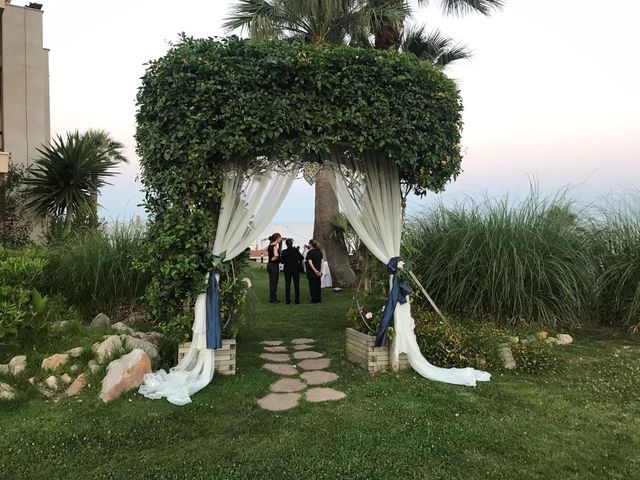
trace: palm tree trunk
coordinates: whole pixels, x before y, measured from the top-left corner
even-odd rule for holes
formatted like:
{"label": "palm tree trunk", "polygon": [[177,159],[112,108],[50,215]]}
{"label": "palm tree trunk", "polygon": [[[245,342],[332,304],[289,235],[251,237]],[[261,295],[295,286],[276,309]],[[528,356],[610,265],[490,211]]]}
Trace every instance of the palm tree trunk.
{"label": "palm tree trunk", "polygon": [[322,168],[316,177],[315,194],[314,238],[320,242],[321,250],[331,269],[331,275],[335,285],[341,287],[348,287],[355,283],[355,274],[351,268],[348,253],[341,234],[337,233],[332,222],[339,212],[338,200],[329,181],[326,169]]}
{"label": "palm tree trunk", "polygon": [[387,50],[391,48],[397,48],[400,42],[400,31],[392,25],[386,25],[381,27],[379,31],[375,32],[375,43],[374,45],[376,49]]}

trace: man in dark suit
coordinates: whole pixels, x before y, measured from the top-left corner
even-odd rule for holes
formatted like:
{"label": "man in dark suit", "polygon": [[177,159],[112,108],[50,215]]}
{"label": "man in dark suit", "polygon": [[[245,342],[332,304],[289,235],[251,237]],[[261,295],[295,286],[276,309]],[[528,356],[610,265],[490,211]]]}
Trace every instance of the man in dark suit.
{"label": "man in dark suit", "polygon": [[287,305],[291,303],[290,298],[291,283],[293,282],[295,299],[294,300],[295,304],[300,304],[299,285],[299,279],[302,266],[303,257],[298,248],[293,248],[293,240],[289,238],[286,241],[287,248],[283,250],[280,256],[280,262],[284,265],[285,289],[285,297]]}

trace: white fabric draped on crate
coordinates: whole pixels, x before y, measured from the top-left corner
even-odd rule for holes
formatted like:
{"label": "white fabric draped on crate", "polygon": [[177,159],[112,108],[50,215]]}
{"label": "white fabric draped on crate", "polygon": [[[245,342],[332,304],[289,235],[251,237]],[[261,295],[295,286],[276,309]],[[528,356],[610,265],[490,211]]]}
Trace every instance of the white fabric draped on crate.
{"label": "white fabric draped on crate", "polygon": [[[223,181],[223,195],[214,242],[213,254],[219,257],[224,254],[224,261],[229,261],[243,252],[272,221],[291,187],[295,175],[287,173],[270,172],[255,174],[240,171],[227,173]],[[178,405],[184,405],[191,402],[190,396],[207,386],[213,378],[215,366],[215,350],[206,348],[206,293],[200,293],[197,298],[195,306],[192,340],[189,350],[181,361],[168,372],[163,370],[145,375],[143,384],[139,389],[139,393],[150,399],[159,399],[166,397],[169,402]]]}
{"label": "white fabric draped on crate", "polygon": [[[362,241],[373,255],[386,265],[392,258],[400,256],[402,221],[402,212],[400,182],[398,170],[392,162],[373,154],[364,153],[361,159],[342,158],[334,164],[333,173],[330,178],[343,212]],[[391,354],[393,364],[397,365],[400,353],[406,353],[408,361],[414,370],[427,379],[453,384],[475,386],[477,381],[487,381],[491,378],[489,373],[471,368],[440,368],[429,363],[423,356],[419,348],[414,331],[414,322],[411,315],[410,301],[403,304],[397,303],[394,314],[394,329],[395,335]]]}

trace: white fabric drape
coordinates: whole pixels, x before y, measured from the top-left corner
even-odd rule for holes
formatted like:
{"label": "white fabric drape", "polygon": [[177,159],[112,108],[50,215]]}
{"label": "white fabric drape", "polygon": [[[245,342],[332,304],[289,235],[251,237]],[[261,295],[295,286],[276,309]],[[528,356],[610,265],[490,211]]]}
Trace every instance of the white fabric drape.
{"label": "white fabric drape", "polygon": [[[372,155],[362,154],[366,157],[361,161],[346,159],[340,159],[340,165],[336,164],[330,178],[343,212],[362,241],[373,255],[386,265],[390,259],[400,255],[400,250],[402,223],[402,210],[399,174],[397,168],[388,160]],[[397,363],[400,353],[405,353],[412,368],[421,375],[432,380],[461,385],[475,386],[477,381],[487,381],[491,378],[489,373],[469,368],[440,368],[429,363],[423,356],[417,343],[411,311],[410,302],[397,305],[394,314],[394,350],[391,354]]]}
{"label": "white fabric drape", "polygon": [[322,261],[321,272],[321,288],[331,288],[332,286],[332,278],[328,262],[325,260]]}
{"label": "white fabric drape", "polygon": [[[224,260],[229,261],[244,251],[271,222],[286,196],[294,179],[292,174],[275,172],[252,176],[236,172],[225,176],[223,183],[223,194],[214,243],[213,254],[217,256],[224,254]],[[191,401],[190,397],[210,383],[214,375],[215,359],[215,350],[206,348],[206,294],[202,293],[197,297],[194,313],[193,334],[190,348],[182,360],[168,372],[161,370],[155,373],[145,375],[143,384],[138,391],[147,398],[156,399],[166,397],[169,402],[178,405],[184,405]]]}

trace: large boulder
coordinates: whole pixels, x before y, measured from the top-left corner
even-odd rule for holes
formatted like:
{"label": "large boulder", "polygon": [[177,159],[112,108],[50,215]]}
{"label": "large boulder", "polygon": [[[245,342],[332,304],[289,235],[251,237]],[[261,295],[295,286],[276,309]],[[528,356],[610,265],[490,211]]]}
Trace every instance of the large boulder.
{"label": "large boulder", "polygon": [[112,335],[103,339],[103,341],[95,343],[92,347],[92,349],[96,354],[98,360],[103,360],[107,358],[112,355],[115,351],[124,347],[121,339],[119,335]]}
{"label": "large boulder", "polygon": [[109,317],[103,313],[100,313],[92,320],[91,325],[93,327],[106,325],[110,325],[110,321],[111,322]]}
{"label": "large boulder", "polygon": [[66,354],[55,354],[51,356],[46,358],[42,361],[41,368],[45,370],[55,371],[63,366],[69,361],[70,355],[65,353]]}
{"label": "large boulder", "polygon": [[27,355],[19,355],[21,356],[16,356],[12,358],[9,362],[8,367],[11,374],[15,376],[19,375],[24,372],[27,366]]}
{"label": "large boulder", "polygon": [[82,347],[76,347],[65,352],[72,356],[70,357],[76,358],[80,357],[84,352],[86,350]]}
{"label": "large boulder", "polygon": [[129,334],[133,333],[136,331],[122,322],[117,322],[111,326],[113,329],[120,333]]}
{"label": "large boulder", "polygon": [[125,392],[139,387],[143,382],[144,375],[151,372],[151,361],[149,356],[141,349],[134,349],[129,353],[116,360],[110,362],[107,368],[107,374],[103,380],[101,392],[99,397],[106,403],[115,399]]}
{"label": "large boulder", "polygon": [[501,359],[502,359],[504,368],[508,370],[514,370],[517,366],[516,362],[513,356],[513,354],[510,348],[506,346],[501,347],[499,351]]}
{"label": "large boulder", "polygon": [[158,361],[160,357],[158,349],[154,344],[144,339],[138,338],[128,335],[121,335],[121,337],[124,347],[128,350],[140,349],[149,355],[152,361]]}
{"label": "large boulder", "polygon": [[85,373],[80,374],[66,390],[65,393],[66,396],[71,397],[76,396],[84,386],[86,382],[87,376]]}
{"label": "large boulder", "polygon": [[566,334],[558,334],[556,338],[557,340],[556,344],[562,346],[571,344],[573,342],[573,338],[570,335]]}
{"label": "large boulder", "polygon": [[0,382],[0,401],[5,400],[11,400],[15,398],[15,393],[14,389],[10,385],[3,383]]}

